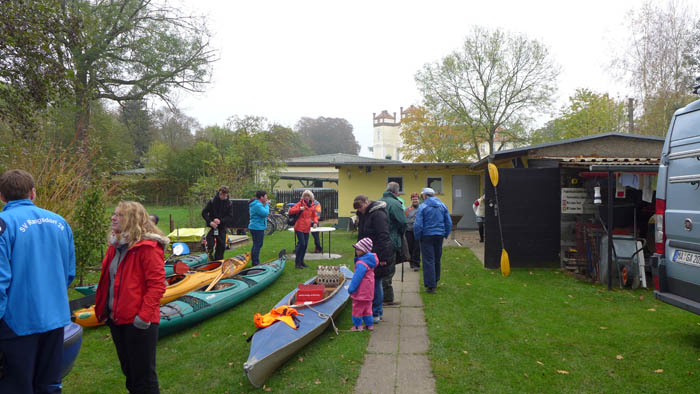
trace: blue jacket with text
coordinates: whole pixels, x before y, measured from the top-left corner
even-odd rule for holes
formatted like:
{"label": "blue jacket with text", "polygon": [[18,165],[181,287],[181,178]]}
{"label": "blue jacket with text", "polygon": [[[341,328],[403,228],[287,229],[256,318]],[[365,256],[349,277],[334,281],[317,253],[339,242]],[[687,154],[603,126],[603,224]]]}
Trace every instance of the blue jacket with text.
{"label": "blue jacket with text", "polygon": [[0,214],[0,318],[16,335],[21,336],[45,332],[68,325],[70,321],[70,316],[67,289],[75,276],[75,250],[72,231],[65,219],[53,212],[36,207],[29,199],[9,201]]}

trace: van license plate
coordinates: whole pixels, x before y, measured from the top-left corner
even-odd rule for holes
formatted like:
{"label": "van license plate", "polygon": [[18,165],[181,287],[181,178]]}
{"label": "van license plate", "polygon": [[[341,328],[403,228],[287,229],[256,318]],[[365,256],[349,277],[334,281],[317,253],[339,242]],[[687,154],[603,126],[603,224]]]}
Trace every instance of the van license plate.
{"label": "van license plate", "polygon": [[700,254],[680,250],[676,250],[673,259],[674,262],[682,263],[700,266]]}

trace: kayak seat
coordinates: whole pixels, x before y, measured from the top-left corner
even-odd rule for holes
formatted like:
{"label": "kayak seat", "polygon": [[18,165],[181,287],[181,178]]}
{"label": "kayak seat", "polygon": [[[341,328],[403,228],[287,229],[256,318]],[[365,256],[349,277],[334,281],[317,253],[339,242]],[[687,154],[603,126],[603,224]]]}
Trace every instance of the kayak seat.
{"label": "kayak seat", "polygon": [[160,315],[162,319],[170,320],[170,316],[182,316],[182,309],[179,304],[173,303],[162,305],[160,307]]}
{"label": "kayak seat", "polygon": [[216,261],[205,265],[196,267],[195,270],[198,271],[210,271],[218,269],[220,269],[222,262],[220,261]]}
{"label": "kayak seat", "polygon": [[181,281],[185,278],[185,275],[177,274],[178,275],[173,275],[166,277],[166,286],[170,286],[177,283]]}

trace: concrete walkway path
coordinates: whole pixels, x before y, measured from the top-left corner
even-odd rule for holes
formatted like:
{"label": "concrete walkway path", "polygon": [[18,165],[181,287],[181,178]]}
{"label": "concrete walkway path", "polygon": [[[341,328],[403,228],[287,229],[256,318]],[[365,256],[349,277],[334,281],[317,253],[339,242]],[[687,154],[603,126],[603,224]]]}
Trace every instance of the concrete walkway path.
{"label": "concrete walkway path", "polygon": [[384,306],[384,321],[375,325],[375,330],[371,334],[368,347],[355,391],[358,394],[396,394],[413,393],[428,394],[435,393],[435,381],[432,375],[430,362],[427,355],[429,344],[420,293],[422,286],[422,271],[415,272],[405,262],[404,271],[404,279],[401,283],[401,265],[397,266],[397,271],[393,280],[395,300],[400,302],[399,306],[390,307]]}

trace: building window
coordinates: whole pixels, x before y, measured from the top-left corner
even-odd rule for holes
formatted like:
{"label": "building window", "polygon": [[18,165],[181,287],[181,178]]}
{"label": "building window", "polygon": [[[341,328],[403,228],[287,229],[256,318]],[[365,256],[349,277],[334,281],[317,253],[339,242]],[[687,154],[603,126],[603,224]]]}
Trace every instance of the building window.
{"label": "building window", "polygon": [[403,188],[403,177],[387,177],[387,184],[390,182],[395,182],[399,184],[399,192],[402,193],[403,193],[404,189]]}
{"label": "building window", "polygon": [[427,187],[432,188],[436,193],[437,194],[442,194],[443,190],[442,189],[442,177],[427,177],[427,181],[426,183]]}

